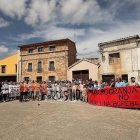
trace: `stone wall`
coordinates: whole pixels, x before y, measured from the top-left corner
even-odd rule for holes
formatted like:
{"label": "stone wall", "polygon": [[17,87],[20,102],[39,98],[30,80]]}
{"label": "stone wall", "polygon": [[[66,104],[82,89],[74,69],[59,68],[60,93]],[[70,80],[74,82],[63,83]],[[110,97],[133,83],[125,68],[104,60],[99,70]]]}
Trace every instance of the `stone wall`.
{"label": "stone wall", "polygon": [[[106,47],[103,47],[103,56],[105,57],[105,61],[102,61],[102,54],[99,55],[100,64],[99,73],[99,80],[103,79],[102,78],[102,75],[115,75],[115,78],[121,77],[124,74],[128,74],[128,78],[129,82],[131,77],[136,77],[137,82],[138,80],[138,61],[137,50],[136,46],[137,46],[136,42],[130,40],[131,43],[127,44],[119,45],[114,46],[110,45],[111,46],[110,48],[107,44]],[[117,53],[118,51],[120,54],[120,61],[118,63],[114,64],[109,64],[109,54],[113,53]]]}
{"label": "stone wall", "polygon": [[[20,50],[22,57],[22,70],[21,79],[24,80],[24,77],[28,77],[32,80],[37,80],[35,79],[39,76],[42,76],[42,80],[48,80],[48,77],[51,76],[55,76],[55,79],[58,80],[62,80],[62,79],[66,80],[67,78],[67,71],[69,63],[74,63],[75,61],[70,59],[69,52],[69,48],[73,48],[73,44],[68,44],[68,42],[61,42],[63,43],[58,43],[48,44],[44,45],[44,52],[42,53],[38,53],[36,48],[40,46],[29,47],[31,46],[22,47],[24,48],[21,47]],[[48,70],[50,61],[54,61],[55,70],[54,71],[50,71]],[[42,72],[40,73],[37,72],[38,62],[39,61],[43,62],[42,63]],[[28,63],[32,63],[33,72],[29,72],[27,71],[28,67]],[[49,50],[49,46],[51,45],[55,45],[56,47],[55,51],[50,52]],[[28,48],[34,48],[34,50],[33,54],[28,54],[27,52]],[[76,51],[73,49],[73,53],[75,56],[74,56],[76,59]],[[66,51],[65,49],[66,47]]]}

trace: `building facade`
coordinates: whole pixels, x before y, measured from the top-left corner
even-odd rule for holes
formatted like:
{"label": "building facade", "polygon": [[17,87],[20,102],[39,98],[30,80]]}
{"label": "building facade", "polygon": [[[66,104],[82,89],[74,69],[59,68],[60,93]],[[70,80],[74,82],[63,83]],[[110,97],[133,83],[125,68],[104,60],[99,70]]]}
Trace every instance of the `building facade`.
{"label": "building facade", "polygon": [[81,59],[79,60],[68,68],[68,80],[72,81],[72,79],[79,80],[77,79],[82,79],[82,81],[85,81],[91,79],[95,81],[96,79],[98,82],[98,63],[95,63],[88,59],[82,58],[84,59]]}
{"label": "building facade", "polygon": [[130,81],[131,76],[132,77],[135,77],[137,82],[138,81],[140,80],[140,73],[139,75],[140,67],[140,51],[138,45],[139,36],[137,34],[136,36],[132,36],[125,38],[123,38],[116,40],[108,42],[100,43],[98,44],[99,48],[99,61],[100,65],[99,70],[99,80],[104,80],[102,81],[108,82],[112,79],[117,78],[121,78],[126,81]]}
{"label": "building facade", "polygon": [[11,81],[16,82],[17,80],[17,53],[12,55],[11,55],[0,60],[0,70],[1,68],[0,73],[0,82],[6,81],[10,82]]}
{"label": "building facade", "polygon": [[19,64],[21,68],[19,70],[19,77],[18,81],[25,80],[30,80],[28,79],[40,81],[44,80],[48,80],[52,81],[57,80],[66,80],[67,78],[67,71],[68,67],[74,63],[75,63],[76,59],[76,52],[77,54],[75,43],[68,39],[61,39],[63,40],[58,40],[45,42],[32,44],[26,45],[18,46],[20,49],[20,57]]}

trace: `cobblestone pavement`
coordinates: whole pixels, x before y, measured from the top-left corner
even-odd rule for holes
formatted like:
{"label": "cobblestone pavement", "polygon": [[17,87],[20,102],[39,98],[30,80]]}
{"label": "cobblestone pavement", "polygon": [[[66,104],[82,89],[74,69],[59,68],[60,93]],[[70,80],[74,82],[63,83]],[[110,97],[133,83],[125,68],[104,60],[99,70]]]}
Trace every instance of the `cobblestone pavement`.
{"label": "cobblestone pavement", "polygon": [[12,102],[4,103],[0,104],[0,140],[140,140],[140,111],[138,110],[124,109],[104,107],[95,106],[84,103],[76,102],[65,102],[53,101],[33,102],[19,103],[17,100]]}

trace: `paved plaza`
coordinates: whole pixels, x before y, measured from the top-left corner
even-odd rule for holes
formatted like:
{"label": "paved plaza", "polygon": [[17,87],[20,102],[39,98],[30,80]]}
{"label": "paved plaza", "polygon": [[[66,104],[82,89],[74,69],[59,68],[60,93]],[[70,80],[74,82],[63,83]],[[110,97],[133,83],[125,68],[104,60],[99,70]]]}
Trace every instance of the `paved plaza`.
{"label": "paved plaza", "polygon": [[95,106],[84,103],[78,102],[69,102],[51,101],[35,102],[19,103],[17,100],[12,102],[4,103],[0,104],[0,140],[140,140],[140,111],[138,110],[124,109],[104,107]]}

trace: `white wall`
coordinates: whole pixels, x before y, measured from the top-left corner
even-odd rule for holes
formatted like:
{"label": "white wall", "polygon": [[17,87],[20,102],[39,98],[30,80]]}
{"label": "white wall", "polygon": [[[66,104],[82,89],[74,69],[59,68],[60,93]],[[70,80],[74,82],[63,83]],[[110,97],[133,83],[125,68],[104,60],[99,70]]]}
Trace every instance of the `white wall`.
{"label": "white wall", "polygon": [[91,79],[99,81],[98,80],[98,66],[92,63],[88,62],[84,60],[83,61],[74,66],[70,69],[69,69],[67,73],[68,75],[68,80],[72,81],[72,73],[73,71],[84,70],[89,70],[89,78],[93,78]]}

